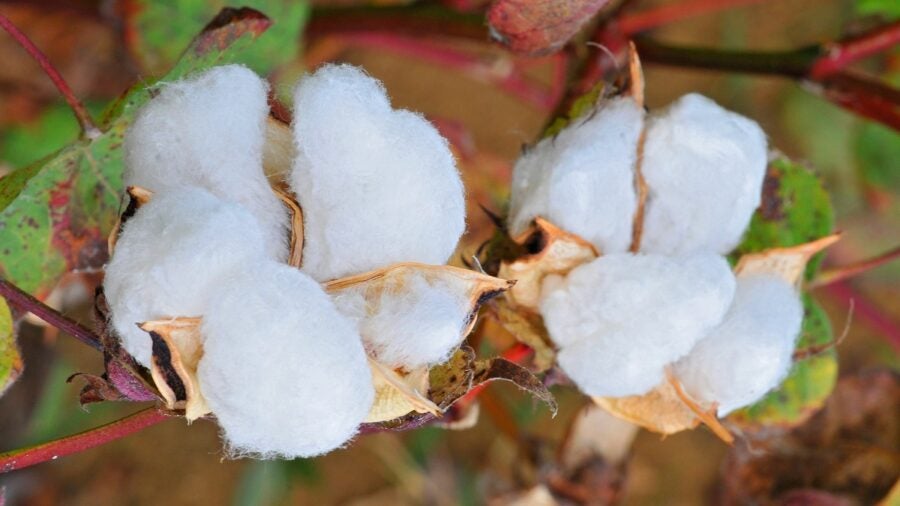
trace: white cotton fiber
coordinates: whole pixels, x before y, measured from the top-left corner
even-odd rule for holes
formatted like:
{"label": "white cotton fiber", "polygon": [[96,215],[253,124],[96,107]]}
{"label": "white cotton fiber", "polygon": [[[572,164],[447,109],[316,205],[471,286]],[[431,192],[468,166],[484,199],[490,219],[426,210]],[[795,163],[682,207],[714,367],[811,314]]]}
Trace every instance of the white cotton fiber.
{"label": "white cotton fiber", "polygon": [[265,262],[254,269],[238,272],[211,297],[209,311],[204,317],[202,331],[205,337],[204,355],[197,367],[201,389],[222,428],[231,454],[290,458],[315,456],[340,447],[352,437],[368,413],[374,397],[371,373],[360,337],[349,320],[340,315],[319,284],[295,268],[273,262]]}
{"label": "white cotton fiber", "polygon": [[301,81],[296,90],[294,131],[298,152],[290,182],[304,211],[305,237],[303,269],[316,279],[322,281],[359,273],[404,261],[444,264],[453,252],[465,226],[465,210],[462,184],[447,143],[430,123],[421,116],[405,110],[393,110],[382,84],[355,67],[328,65]]}
{"label": "white cotton fiber", "polygon": [[735,287],[734,277],[726,261],[718,255],[704,253],[678,257],[652,255],[610,254],[575,268],[566,277],[550,276],[545,281],[540,309],[551,338],[560,349],[558,362],[567,375],[588,395],[616,397],[644,394],[663,380],[665,367],[689,352],[696,342],[721,321],[731,302]]}
{"label": "white cotton fiber", "polygon": [[469,292],[460,279],[449,277],[427,277],[416,273],[403,278],[390,280],[391,285],[373,297],[366,297],[366,285],[362,284],[341,291],[332,296],[340,312],[355,321],[367,347],[375,358],[392,368],[403,367],[409,370],[422,366],[443,363],[460,343],[470,320],[471,303],[468,296]]}
{"label": "white cotton fiber", "polygon": [[674,254],[696,251],[711,251],[724,254],[732,250],[738,243],[760,201],[761,189],[767,165],[767,147],[765,135],[757,123],[735,113],[727,111],[708,98],[695,94],[687,94],[648,120],[648,127],[643,154],[642,172],[649,189],[641,246],[641,251]]}
{"label": "white cotton fiber", "polygon": [[723,416],[734,410],[751,404],[782,382],[790,369],[795,344],[801,327],[803,307],[799,296],[793,287],[780,278],[768,275],[752,275],[738,278],[734,301],[723,322],[698,343],[689,355],[679,361],[675,370],[686,391],[698,400],[718,403],[718,415]]}
{"label": "white cotton fiber", "polygon": [[125,137],[125,184],[141,186],[158,193],[182,186],[200,186],[220,198],[241,203],[256,216],[265,235],[266,246],[273,259],[285,259],[288,249],[287,210],[274,194],[263,172],[262,161],[265,126],[269,108],[267,104],[267,84],[248,68],[237,65],[229,65],[214,68],[192,78],[162,85],[157,96],[141,109]]}
{"label": "white cotton fiber", "polygon": [[126,222],[106,270],[104,284],[105,295],[110,306],[112,323],[126,350],[145,366],[150,366],[151,342],[149,335],[137,327],[135,323],[160,319],[203,316],[210,293],[216,290],[224,276],[236,269],[243,269],[265,257],[262,233],[253,215],[238,204],[221,200],[202,189],[185,187],[156,195]]}
{"label": "white cotton fiber", "polygon": [[542,140],[521,157],[515,165],[512,183],[509,222],[510,230],[514,236],[524,232],[534,217],[541,216],[568,232],[574,233],[591,242],[603,253],[625,252],[631,243],[633,221],[636,205],[634,174],[638,140],[642,129],[644,110],[630,97],[608,100],[600,109],[585,119],[578,120],[554,137]]}

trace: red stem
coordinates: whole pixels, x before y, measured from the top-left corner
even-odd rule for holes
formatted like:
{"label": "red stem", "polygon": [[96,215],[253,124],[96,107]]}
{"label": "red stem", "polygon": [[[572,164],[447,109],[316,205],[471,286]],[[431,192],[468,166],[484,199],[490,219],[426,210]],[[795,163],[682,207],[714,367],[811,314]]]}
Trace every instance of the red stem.
{"label": "red stem", "polygon": [[857,37],[836,43],[826,44],[823,48],[825,52],[812,66],[809,72],[809,77],[815,80],[821,80],[837,73],[856,62],[900,44],[900,21],[898,21]]}
{"label": "red stem", "polygon": [[631,35],[656,28],[676,22],[680,20],[699,15],[759,3],[765,0],[688,0],[680,3],[670,4],[660,6],[636,13],[624,13],[617,22],[619,30],[626,35]]}
{"label": "red stem", "polygon": [[30,312],[54,327],[72,336],[83,343],[99,351],[103,350],[100,338],[94,332],[80,324],[64,316],[54,309],[4,279],[0,279],[0,295],[12,305],[23,311]]}
{"label": "red stem", "polygon": [[66,81],[41,50],[5,16],[0,13],[0,27],[7,31],[11,36],[41,67],[57,88],[71,108],[81,127],[83,135],[92,139],[98,137],[101,132],[94,124],[86,108],[76,97]]}
{"label": "red stem", "polygon": [[76,434],[68,436],[35,446],[16,450],[0,454],[0,474],[20,469],[90,449],[124,437],[166,420],[170,416],[152,407],[137,412],[117,421]]}
{"label": "red stem", "polygon": [[900,246],[874,257],[854,263],[833,268],[821,272],[810,282],[806,284],[806,289],[814,289],[851,278],[858,275],[900,258]]}

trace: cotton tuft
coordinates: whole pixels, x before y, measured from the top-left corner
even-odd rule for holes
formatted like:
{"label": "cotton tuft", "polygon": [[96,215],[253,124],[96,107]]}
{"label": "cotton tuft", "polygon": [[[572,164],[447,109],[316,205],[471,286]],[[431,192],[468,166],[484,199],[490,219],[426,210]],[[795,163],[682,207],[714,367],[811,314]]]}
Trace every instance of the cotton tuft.
{"label": "cotton tuft", "polygon": [[149,367],[151,356],[151,340],[148,334],[136,326],[139,322],[180,317],[196,317],[204,314],[208,297],[217,289],[223,277],[231,271],[242,269],[264,257],[263,235],[254,216],[238,204],[221,200],[203,189],[186,187],[156,195],[126,222],[111,259],[106,267],[104,290],[111,312],[111,323],[121,338],[124,348],[142,364]]}
{"label": "cotton tuft", "polygon": [[589,241],[604,253],[626,252],[631,242],[633,220],[637,201],[634,184],[634,167],[637,155],[637,146],[643,124],[644,111],[631,97],[611,99],[599,110],[586,119],[578,120],[554,137],[544,139],[522,156],[515,165],[512,183],[509,220],[511,232],[514,236],[523,233],[535,216],[541,216],[563,229]]}
{"label": "cotton tuft", "polygon": [[262,160],[266,120],[268,115],[267,84],[252,71],[240,64],[217,67],[188,79],[165,84],[159,90],[159,94],[140,110],[135,121],[125,134],[125,184],[140,186],[159,193],[183,186],[198,186],[206,189],[218,197],[242,204],[256,217],[264,233],[266,247],[273,259],[282,260],[286,258],[288,247],[287,210],[275,195],[263,171]]}
{"label": "cotton tuft", "polygon": [[708,251],[726,254],[738,244],[754,211],[760,203],[762,185],[767,165],[767,145],[765,135],[756,122],[718,106],[714,101],[697,94],[687,94],[649,119],[643,153],[642,172],[649,190],[643,227],[641,250],[647,252],[673,254]]}
{"label": "cotton tuft", "polygon": [[708,336],[698,342],[690,354],[677,363],[675,373],[689,394],[699,400],[718,403],[718,416],[724,416],[736,409],[752,404],[784,380],[792,364],[792,358],[803,317],[803,307],[799,296],[791,285],[779,278],[769,275],[753,275],[738,278],[734,301],[722,324],[712,330]]}
{"label": "cotton tuft", "polygon": [[399,262],[446,263],[465,228],[465,209],[463,187],[447,142],[426,119],[409,111],[392,109],[387,95],[381,83],[350,65],[326,65],[300,82],[295,93],[296,116],[293,127],[298,153],[290,180],[291,185],[303,209],[306,235],[303,270],[320,282],[371,270]]}
{"label": "cotton tuft", "polygon": [[235,455],[252,455],[264,458],[291,458],[316,456],[340,447],[353,437],[369,412],[374,396],[371,374],[361,340],[350,321],[340,315],[319,284],[295,268],[272,262],[265,262],[252,269],[233,272],[232,277],[211,295],[209,309],[203,319],[202,330],[205,337],[204,354],[198,366],[198,376],[201,388],[224,433],[228,448]]}
{"label": "cotton tuft", "polygon": [[610,254],[575,268],[566,277],[550,276],[545,280],[540,309],[551,338],[559,348],[558,363],[583,392],[593,396],[618,397],[644,394],[662,382],[666,366],[687,354],[709,330],[720,323],[730,304],[735,290],[734,277],[726,261],[718,255],[703,253],[678,257],[655,255]]}
{"label": "cotton tuft", "polygon": [[422,275],[414,275],[384,291],[376,300],[366,300],[364,285],[344,290],[332,297],[341,313],[356,322],[366,345],[376,359],[392,368],[402,367],[408,370],[444,362],[458,346],[464,337],[464,332],[470,320],[471,303],[468,297],[469,291],[458,286],[452,286],[453,282],[464,283],[454,278],[428,278]]}

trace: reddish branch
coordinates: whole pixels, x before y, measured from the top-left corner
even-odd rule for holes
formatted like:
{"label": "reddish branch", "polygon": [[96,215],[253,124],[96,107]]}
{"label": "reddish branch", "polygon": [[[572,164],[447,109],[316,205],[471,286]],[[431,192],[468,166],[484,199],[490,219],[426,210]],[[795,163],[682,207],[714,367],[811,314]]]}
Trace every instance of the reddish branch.
{"label": "reddish branch", "polygon": [[7,31],[10,35],[41,67],[57,88],[71,108],[81,127],[83,134],[89,138],[96,138],[101,132],[94,124],[85,106],[78,100],[65,80],[56,68],[52,65],[47,57],[39,48],[4,15],[0,14],[0,27]]}
{"label": "reddish branch", "polygon": [[624,34],[634,34],[667,25],[687,18],[757,3],[764,0],[689,0],[686,1],[663,5],[643,11],[632,13],[625,13],[617,20],[618,28]]}
{"label": "reddish branch", "polygon": [[858,61],[887,50],[900,44],[900,20],[863,35],[835,43],[823,45],[824,53],[811,67],[809,71],[809,78],[816,80],[822,80],[837,73]]}
{"label": "reddish branch", "polygon": [[124,418],[90,430],[31,447],[12,451],[0,454],[0,474],[27,467],[93,448],[124,437],[166,420],[170,416],[153,407],[142,410]]}
{"label": "reddish branch", "polygon": [[5,280],[0,279],[0,294],[7,302],[20,310],[30,312],[54,327],[72,336],[83,343],[97,350],[102,351],[100,339],[94,332],[80,324],[64,316],[54,309]]}
{"label": "reddish branch", "polygon": [[900,246],[875,257],[851,264],[830,269],[821,273],[812,281],[806,285],[808,289],[814,289],[851,278],[858,275],[900,258]]}

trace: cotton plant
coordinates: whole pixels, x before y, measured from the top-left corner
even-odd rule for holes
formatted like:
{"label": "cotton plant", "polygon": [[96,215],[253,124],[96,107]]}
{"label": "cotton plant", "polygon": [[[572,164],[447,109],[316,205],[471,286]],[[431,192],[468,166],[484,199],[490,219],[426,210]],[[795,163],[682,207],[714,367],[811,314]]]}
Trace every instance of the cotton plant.
{"label": "cotton plant", "polygon": [[346,445],[364,423],[385,422],[413,413],[441,414],[443,408],[428,398],[429,368],[445,363],[473,327],[480,303],[510,287],[511,282],[446,264],[465,228],[464,190],[448,144],[422,116],[392,107],[382,84],[351,65],[327,65],[301,80],[295,91],[295,121],[289,126],[269,118],[266,82],[245,67],[230,64],[161,87],[124,136],[127,168],[124,177],[132,199],[113,235],[104,284],[110,324],[125,351],[149,371],[160,395],[170,409],[183,409],[189,421],[212,413],[221,427],[230,454],[288,458],[318,455]]}
{"label": "cotton plant", "polygon": [[[542,329],[524,334],[546,334],[555,350],[555,363],[580,389],[613,414],[659,432],[672,433],[705,422],[723,438],[731,439],[716,419],[759,400],[787,377],[804,315],[799,290],[803,269],[811,256],[834,241],[835,235],[796,248],[775,249],[742,257],[733,270],[725,257],[739,244],[760,201],[768,160],[766,136],[757,123],[696,94],[685,95],[659,111],[645,112],[641,77],[632,75],[635,87],[615,97],[600,98],[589,113],[572,120],[565,128],[524,151],[514,168],[506,229],[520,250],[500,263],[499,276],[520,281],[506,294],[506,302],[515,312],[540,316]],[[522,329],[524,318],[516,317],[512,328]]]}

